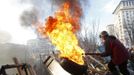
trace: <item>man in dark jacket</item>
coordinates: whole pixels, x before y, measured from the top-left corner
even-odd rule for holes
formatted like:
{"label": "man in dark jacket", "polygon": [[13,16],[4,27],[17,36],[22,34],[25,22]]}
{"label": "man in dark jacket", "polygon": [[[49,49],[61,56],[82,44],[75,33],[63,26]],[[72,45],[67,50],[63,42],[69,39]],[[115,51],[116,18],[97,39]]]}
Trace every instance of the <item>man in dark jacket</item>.
{"label": "man in dark jacket", "polygon": [[120,75],[116,67],[117,65],[119,68],[120,72],[124,75],[130,75],[130,74],[127,68],[127,64],[129,56],[129,53],[123,44],[114,36],[110,36],[106,31],[102,31],[100,35],[100,39],[101,38],[103,43],[104,43],[105,48],[105,52],[100,55],[103,57],[110,56],[111,57],[111,61],[108,63],[108,67],[110,71],[111,71],[113,75]]}

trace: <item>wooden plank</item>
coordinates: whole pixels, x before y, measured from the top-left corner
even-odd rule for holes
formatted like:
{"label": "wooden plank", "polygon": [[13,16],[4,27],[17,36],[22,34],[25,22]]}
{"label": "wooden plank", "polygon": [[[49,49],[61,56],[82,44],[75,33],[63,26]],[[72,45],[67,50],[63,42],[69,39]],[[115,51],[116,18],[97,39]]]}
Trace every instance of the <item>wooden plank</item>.
{"label": "wooden plank", "polygon": [[31,65],[28,65],[28,70],[30,74],[31,75],[36,75],[36,73]]}
{"label": "wooden plank", "polygon": [[[25,74],[21,68],[22,67],[19,67],[17,68],[19,75],[25,75]],[[15,57],[14,56],[13,60],[16,65],[19,65],[19,62],[17,58]]]}

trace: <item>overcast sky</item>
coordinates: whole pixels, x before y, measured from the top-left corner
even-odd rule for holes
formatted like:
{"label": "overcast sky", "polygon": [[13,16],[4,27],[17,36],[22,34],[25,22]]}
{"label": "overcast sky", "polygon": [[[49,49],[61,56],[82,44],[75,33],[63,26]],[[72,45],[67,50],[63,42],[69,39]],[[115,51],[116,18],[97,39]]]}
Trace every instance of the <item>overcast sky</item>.
{"label": "overcast sky", "polygon": [[[25,29],[25,28],[20,26],[20,22],[19,19],[20,15],[24,10],[29,8],[33,6],[29,4],[21,5],[17,4],[17,1],[15,0],[0,0],[0,31],[4,32],[4,31],[9,34],[11,35],[11,40],[10,40],[4,42],[9,42],[21,44],[26,44],[26,41],[30,39],[36,38],[36,36],[32,30],[30,29]],[[4,35],[0,34],[0,37],[6,38],[8,36],[2,36]],[[2,39],[0,39],[0,40],[4,40]]]}
{"label": "overcast sky", "polygon": [[[4,40],[2,39],[5,38],[6,38],[8,39],[4,39],[5,40],[7,40],[4,42],[8,42],[20,44],[26,44],[27,40],[31,39],[35,39],[36,37],[35,33],[34,32],[31,28],[25,28],[20,25],[20,16],[24,10],[31,8],[33,5],[29,3],[25,3],[21,4],[18,3],[18,0],[0,0],[0,38],[1,37],[3,38],[1,39],[1,38],[0,39],[1,40]],[[90,0],[90,4],[88,8],[85,10],[88,11],[84,13],[86,14],[85,21],[85,25],[89,25],[90,27],[90,24],[92,21],[97,19],[100,20],[100,25],[101,29],[105,29],[105,26],[109,24],[112,24],[113,22],[113,17],[112,13],[117,5],[118,5],[120,0]],[[47,5],[44,5],[44,7],[47,6]],[[6,37],[10,37],[11,39],[8,38]],[[48,3],[49,6],[50,4]],[[42,0],[38,0],[40,1]],[[48,6],[47,8],[49,8]],[[47,15],[46,13],[45,15]]]}
{"label": "overcast sky", "polygon": [[120,0],[93,0],[95,1],[91,0],[90,3],[91,4],[89,9],[89,13],[88,11],[86,19],[86,24],[88,24],[89,22],[89,25],[91,21],[92,23],[92,20],[99,20],[100,22],[100,31],[105,29],[106,25],[111,24],[113,24],[114,23],[113,14],[112,14],[118,4],[119,4]]}

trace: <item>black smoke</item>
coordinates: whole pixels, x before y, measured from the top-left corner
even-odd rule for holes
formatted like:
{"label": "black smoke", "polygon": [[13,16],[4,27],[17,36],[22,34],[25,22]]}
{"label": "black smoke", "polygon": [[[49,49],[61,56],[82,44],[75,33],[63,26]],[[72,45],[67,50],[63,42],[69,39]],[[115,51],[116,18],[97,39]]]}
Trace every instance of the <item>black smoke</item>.
{"label": "black smoke", "polygon": [[[82,12],[86,12],[87,8],[86,10],[87,6],[89,6],[89,0],[18,0],[19,5],[20,4],[24,4],[28,3],[33,5],[34,6],[30,8],[32,9],[28,9],[24,10],[24,12],[22,14],[20,18],[21,24],[23,26],[29,27],[30,26],[36,23],[37,21],[38,23],[38,19],[41,19],[43,21],[49,16],[54,14],[54,13],[63,3],[68,2],[70,3],[71,9],[70,11],[72,12],[72,16],[76,16],[79,15],[79,17],[83,17],[84,13]],[[74,15],[74,13],[77,13],[77,15]]]}
{"label": "black smoke", "polygon": [[38,21],[38,11],[34,8],[33,8],[29,10],[25,10],[20,17],[21,23],[22,26],[26,26],[27,27],[33,25],[31,24],[36,24]]}

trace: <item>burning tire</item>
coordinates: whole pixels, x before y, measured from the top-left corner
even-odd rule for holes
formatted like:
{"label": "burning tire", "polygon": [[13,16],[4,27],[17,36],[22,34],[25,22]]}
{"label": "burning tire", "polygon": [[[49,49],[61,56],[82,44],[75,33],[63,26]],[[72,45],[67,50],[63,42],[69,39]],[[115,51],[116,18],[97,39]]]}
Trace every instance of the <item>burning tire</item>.
{"label": "burning tire", "polygon": [[72,61],[65,58],[64,58],[61,63],[61,66],[67,71],[73,75],[88,75],[87,72],[87,65],[80,65]]}

